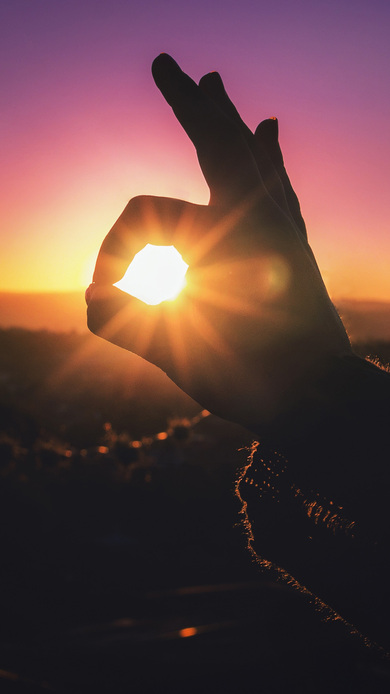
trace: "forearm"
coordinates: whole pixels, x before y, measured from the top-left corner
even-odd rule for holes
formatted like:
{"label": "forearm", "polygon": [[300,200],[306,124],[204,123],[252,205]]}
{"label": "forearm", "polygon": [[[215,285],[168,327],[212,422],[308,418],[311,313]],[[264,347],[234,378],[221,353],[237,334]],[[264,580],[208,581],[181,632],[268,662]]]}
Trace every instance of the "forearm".
{"label": "forearm", "polygon": [[[387,595],[389,536],[388,497],[390,484],[387,445],[390,410],[390,374],[356,357],[348,357],[333,364],[333,369],[319,379],[294,421],[280,422],[280,437],[275,429],[269,439],[263,438],[255,455],[240,484],[240,492],[244,501],[254,537],[255,550],[263,558],[281,567],[360,629],[367,636],[389,647],[386,637],[390,606]],[[275,447],[284,455],[274,454]]]}

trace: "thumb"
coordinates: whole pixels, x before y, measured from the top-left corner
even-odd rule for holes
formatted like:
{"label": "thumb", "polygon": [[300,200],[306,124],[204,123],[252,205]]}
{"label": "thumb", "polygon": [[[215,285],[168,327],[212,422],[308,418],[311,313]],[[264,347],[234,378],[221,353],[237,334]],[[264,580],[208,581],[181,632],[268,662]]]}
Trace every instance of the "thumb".
{"label": "thumb", "polygon": [[157,305],[148,305],[136,298],[111,285],[101,284],[91,284],[86,293],[87,309],[87,324],[90,331],[100,337],[122,348],[132,352],[165,370],[169,354],[169,341],[167,313],[172,310],[167,301]]}

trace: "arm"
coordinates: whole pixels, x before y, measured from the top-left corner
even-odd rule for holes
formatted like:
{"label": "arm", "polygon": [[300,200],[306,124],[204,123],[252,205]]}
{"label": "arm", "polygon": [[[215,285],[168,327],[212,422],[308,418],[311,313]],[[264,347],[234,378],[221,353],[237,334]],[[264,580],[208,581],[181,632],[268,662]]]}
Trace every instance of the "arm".
{"label": "arm", "polygon": [[389,649],[388,619],[390,612],[390,601],[388,588],[389,540],[388,498],[390,485],[388,443],[388,424],[390,416],[390,374],[364,360],[352,356],[330,366],[325,381],[320,383],[315,397],[302,406],[283,441],[276,434],[267,440],[262,439],[239,483],[239,493],[244,503],[245,516],[250,525],[251,548],[261,561],[267,560],[282,569],[335,610],[366,637]]}
{"label": "arm", "polygon": [[[278,142],[277,121],[270,119],[262,122],[253,135],[243,123],[216,73],[208,74],[196,85],[169,56],[161,55],[153,64],[154,79],[196,148],[200,165],[210,189],[210,205],[203,206],[166,198],[140,197],[130,202],[102,244],[88,298],[88,325],[93,332],[139,355],[161,368],[186,392],[213,413],[239,423],[253,431],[261,440],[261,451],[280,451],[288,462],[283,475],[278,478],[280,500],[274,524],[266,521],[274,516],[273,505],[256,497],[250,500],[261,520],[260,535],[267,554],[337,609],[348,611],[347,617],[380,635],[378,602],[371,606],[374,588],[388,555],[386,501],[389,484],[386,461],[382,454],[390,406],[390,375],[353,355],[346,332],[328,296],[308,241],[298,201],[287,176]],[[149,307],[112,286],[123,274],[131,258],[146,242],[175,245],[190,266],[187,288],[175,302]],[[313,495],[343,510],[340,533],[308,512]],[[263,527],[273,527],[266,543]],[[361,620],[361,605],[370,618]],[[354,590],[346,591],[346,575]]]}

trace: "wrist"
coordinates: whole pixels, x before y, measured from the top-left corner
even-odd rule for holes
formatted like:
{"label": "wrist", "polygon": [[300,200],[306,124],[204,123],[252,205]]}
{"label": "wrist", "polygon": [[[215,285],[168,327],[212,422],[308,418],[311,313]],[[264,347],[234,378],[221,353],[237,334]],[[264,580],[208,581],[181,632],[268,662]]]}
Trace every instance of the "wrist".
{"label": "wrist", "polygon": [[342,356],[330,357],[314,368],[301,391],[299,402],[278,417],[260,438],[269,445],[277,446],[289,459],[305,451],[310,451],[311,455],[322,458],[346,453],[373,447],[378,436],[378,432],[386,431],[390,414],[390,373],[378,366],[350,352]]}

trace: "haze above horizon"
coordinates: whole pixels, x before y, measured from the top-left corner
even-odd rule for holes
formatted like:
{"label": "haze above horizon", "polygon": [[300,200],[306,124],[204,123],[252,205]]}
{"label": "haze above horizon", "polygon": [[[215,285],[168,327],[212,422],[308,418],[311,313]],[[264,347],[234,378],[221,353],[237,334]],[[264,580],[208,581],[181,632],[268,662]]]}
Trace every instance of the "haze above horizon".
{"label": "haze above horizon", "polygon": [[[83,290],[70,292],[42,292],[22,293],[0,292],[0,329],[46,330],[52,332],[68,332],[75,331],[79,333],[87,332],[86,309]],[[339,311],[346,326],[350,338],[354,341],[390,341],[390,302],[382,301],[368,301],[350,300],[341,298],[336,302],[336,306]]]}

